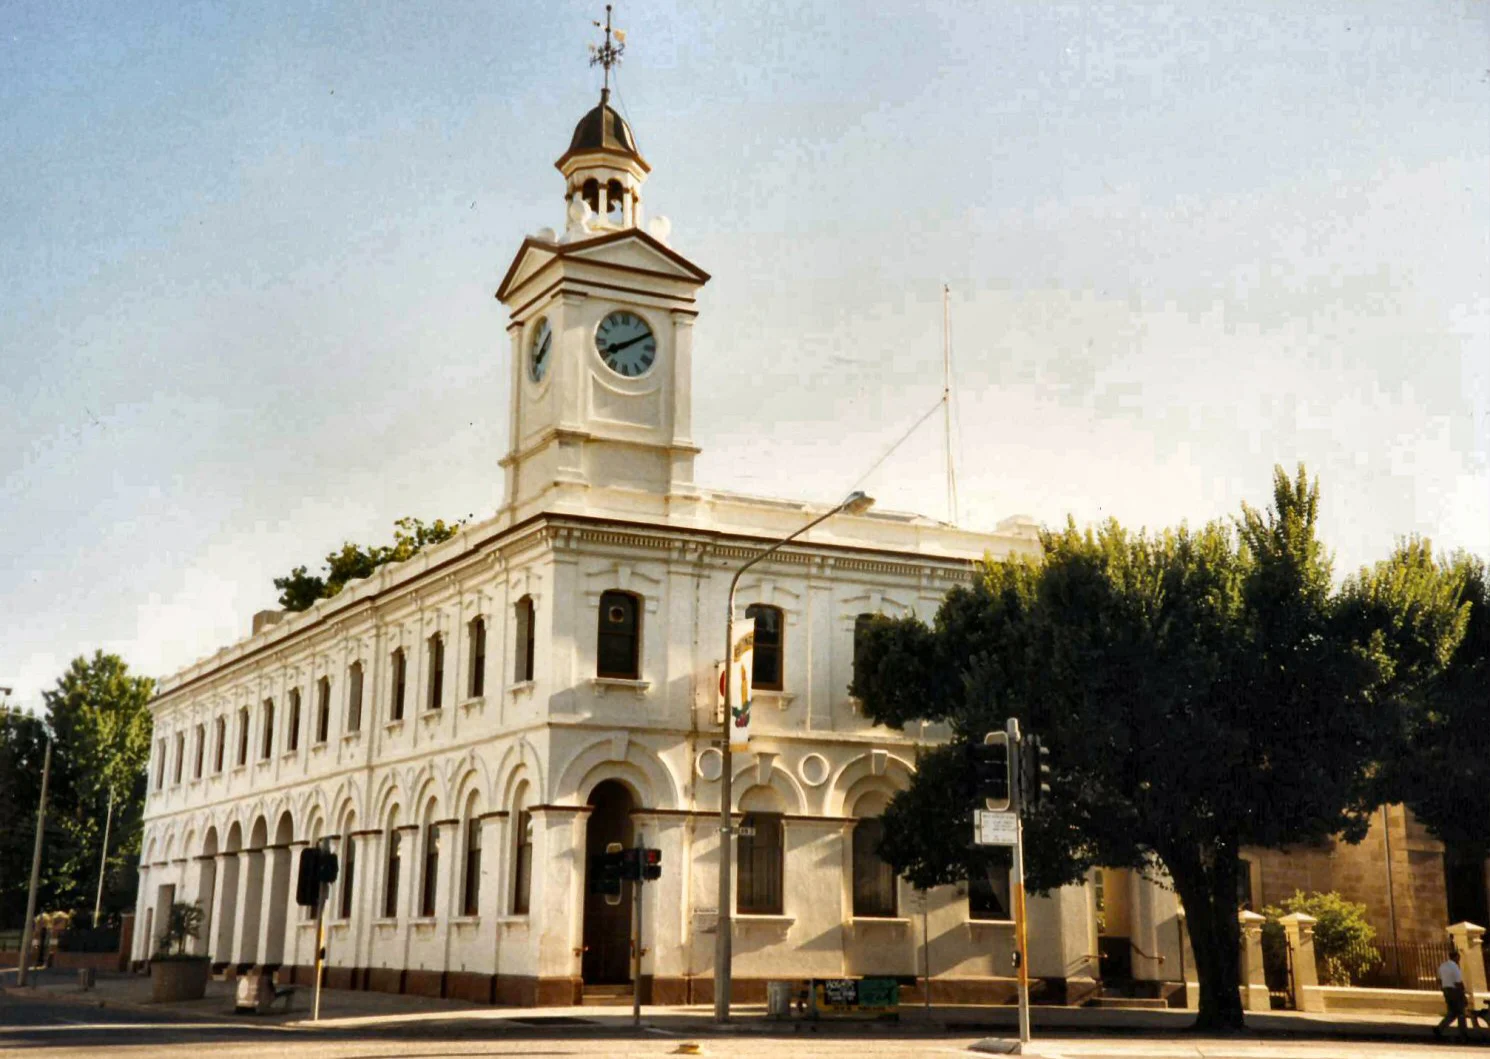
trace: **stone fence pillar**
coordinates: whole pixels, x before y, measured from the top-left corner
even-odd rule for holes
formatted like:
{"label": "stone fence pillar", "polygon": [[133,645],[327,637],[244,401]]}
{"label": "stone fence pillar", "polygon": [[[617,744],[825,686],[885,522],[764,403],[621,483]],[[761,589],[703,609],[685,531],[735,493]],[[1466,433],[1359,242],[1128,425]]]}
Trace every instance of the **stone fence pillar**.
{"label": "stone fence pillar", "polygon": [[1464,985],[1469,997],[1471,1007],[1475,1006],[1476,999],[1487,996],[1487,984],[1482,943],[1486,928],[1465,921],[1446,927],[1452,947],[1460,953]]}
{"label": "stone fence pillar", "polygon": [[1291,976],[1291,986],[1295,1009],[1301,1011],[1324,1011],[1323,997],[1319,990],[1314,942],[1315,917],[1302,913],[1294,913],[1281,918],[1287,944],[1292,971]]}
{"label": "stone fence pillar", "polygon": [[1243,910],[1238,913],[1240,933],[1240,970],[1242,1006],[1244,1010],[1267,1012],[1270,1008],[1269,994],[1265,979],[1262,956],[1261,933],[1265,918],[1258,913]]}

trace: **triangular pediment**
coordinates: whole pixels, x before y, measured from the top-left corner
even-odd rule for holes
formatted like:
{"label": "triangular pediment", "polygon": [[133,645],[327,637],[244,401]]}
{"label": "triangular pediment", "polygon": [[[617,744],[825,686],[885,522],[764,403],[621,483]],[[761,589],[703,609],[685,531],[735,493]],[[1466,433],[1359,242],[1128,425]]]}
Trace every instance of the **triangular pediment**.
{"label": "triangular pediment", "polygon": [[497,299],[505,301],[508,295],[557,258],[575,262],[639,273],[701,285],[709,280],[709,275],[686,258],[641,230],[633,228],[596,236],[582,241],[560,244],[527,239],[519,250],[502,281],[496,294]]}

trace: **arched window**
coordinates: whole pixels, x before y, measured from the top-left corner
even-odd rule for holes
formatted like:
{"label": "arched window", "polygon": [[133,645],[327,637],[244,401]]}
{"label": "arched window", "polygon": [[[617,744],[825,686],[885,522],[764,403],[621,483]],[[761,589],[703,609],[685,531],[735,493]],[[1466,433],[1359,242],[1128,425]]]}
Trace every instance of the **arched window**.
{"label": "arched window", "polygon": [[431,802],[425,813],[426,818],[423,833],[423,863],[420,898],[420,916],[425,917],[435,917],[438,884],[440,846],[439,826],[435,820],[435,803]]}
{"label": "arched window", "polygon": [[752,687],[764,690],[783,690],[783,667],[782,663],[784,622],[782,611],[778,608],[762,604],[753,604],[746,609],[746,618],[754,620],[754,634]]}
{"label": "arched window", "polygon": [[524,915],[529,914],[533,848],[533,823],[531,815],[525,807],[526,793],[524,789],[515,801],[511,817],[514,823],[513,890],[512,914]]}
{"label": "arched window", "polygon": [[193,774],[193,780],[202,778],[206,745],[206,730],[204,725],[198,724],[195,729],[195,752]]}
{"label": "arched window", "polygon": [[239,709],[238,741],[237,763],[240,767],[246,765],[248,752],[249,730],[249,711],[246,706]]}
{"label": "arched window", "polygon": [[882,794],[870,793],[861,798],[854,811],[857,820],[852,830],[852,914],[856,917],[879,917],[894,918],[898,913],[897,877],[892,866],[879,855],[879,848],[884,832],[880,816],[889,800]]}
{"label": "arched window", "polygon": [[607,220],[611,223],[619,225],[623,222],[625,197],[626,193],[621,181],[612,179],[607,183]]}
{"label": "arched window", "polygon": [[286,748],[290,752],[298,751],[300,725],[301,721],[301,693],[298,687],[289,692],[289,710]]}
{"label": "arched window", "polygon": [[594,213],[599,214],[599,182],[593,178],[588,180],[583,184],[581,194],[584,201]]}
{"label": "arched window", "polygon": [[479,909],[479,897],[481,870],[482,823],[477,812],[477,799],[474,792],[467,801],[465,824],[464,861],[462,877],[462,914],[466,916],[477,916]]}
{"label": "arched window", "polygon": [[183,775],[185,744],[185,735],[183,731],[175,734],[174,746],[175,750],[173,772],[173,785],[181,782]]}
{"label": "arched window", "polygon": [[478,697],[484,695],[484,680],[486,661],[486,626],[484,618],[479,616],[470,621],[468,635],[470,651],[469,655],[470,659],[467,691],[469,697]]}
{"label": "arched window", "polygon": [[514,620],[515,638],[515,659],[514,684],[534,681],[534,645],[535,641],[534,626],[534,604],[531,596],[523,596],[515,606]]}
{"label": "arched window", "polygon": [[224,761],[226,737],[226,721],[224,717],[220,716],[215,719],[214,726],[214,764],[213,771],[215,775],[222,772],[224,765]]}
{"label": "arched window", "polygon": [[321,676],[317,683],[317,699],[316,740],[317,744],[325,743],[329,735],[329,724],[331,689],[329,677]]}
{"label": "arched window", "polygon": [[263,716],[261,754],[261,760],[267,760],[272,756],[274,727],[274,719],[275,711],[273,699],[265,699],[263,705]]}
{"label": "arched window", "polygon": [[349,813],[343,826],[340,847],[342,854],[339,869],[339,884],[341,888],[339,904],[340,918],[345,919],[350,917],[353,903],[356,844],[353,834],[355,827],[355,815]]}
{"label": "arched window", "polygon": [[744,817],[744,828],[737,842],[738,864],[738,911],[743,914],[781,915],[783,911],[784,840],[783,815],[778,812],[750,812]]}
{"label": "arched window", "polygon": [[640,614],[639,598],[629,593],[618,591],[607,591],[601,596],[598,616],[597,677],[635,680],[639,678]]}
{"label": "arched window", "polygon": [[383,911],[384,918],[391,919],[397,918],[401,859],[401,833],[398,827],[398,813],[396,807],[390,815],[387,837],[387,848],[385,870]]}
{"label": "arched window", "polygon": [[403,720],[406,694],[406,654],[403,648],[398,648],[391,655],[391,671],[392,689],[390,713],[390,721],[396,722]]}
{"label": "arched window", "polygon": [[156,765],[156,777],[155,786],[157,790],[163,789],[165,781],[167,745],[165,738],[159,738],[157,742]]}
{"label": "arched window", "polygon": [[347,727],[349,733],[359,732],[363,701],[364,674],[362,665],[359,661],[353,663],[348,672],[349,689]]}
{"label": "arched window", "polygon": [[441,710],[443,701],[444,662],[445,653],[443,637],[438,632],[428,639],[428,655],[429,673],[427,710]]}

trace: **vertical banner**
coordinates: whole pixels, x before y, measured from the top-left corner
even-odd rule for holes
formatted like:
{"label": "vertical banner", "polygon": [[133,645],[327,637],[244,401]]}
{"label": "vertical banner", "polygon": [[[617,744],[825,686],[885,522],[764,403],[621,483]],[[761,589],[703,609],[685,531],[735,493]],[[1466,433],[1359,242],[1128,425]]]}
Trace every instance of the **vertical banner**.
{"label": "vertical banner", "polygon": [[731,696],[730,745],[732,750],[744,750],[748,748],[751,731],[751,725],[754,622],[744,623],[743,630],[737,628],[726,678],[732,682]]}

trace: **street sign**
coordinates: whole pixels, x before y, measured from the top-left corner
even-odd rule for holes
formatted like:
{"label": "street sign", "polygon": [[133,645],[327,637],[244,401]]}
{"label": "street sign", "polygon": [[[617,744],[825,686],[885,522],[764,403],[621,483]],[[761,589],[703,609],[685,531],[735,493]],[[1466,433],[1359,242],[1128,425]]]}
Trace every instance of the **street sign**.
{"label": "street sign", "polygon": [[1015,845],[1018,840],[1018,818],[1016,813],[1011,811],[997,811],[975,810],[975,845]]}

